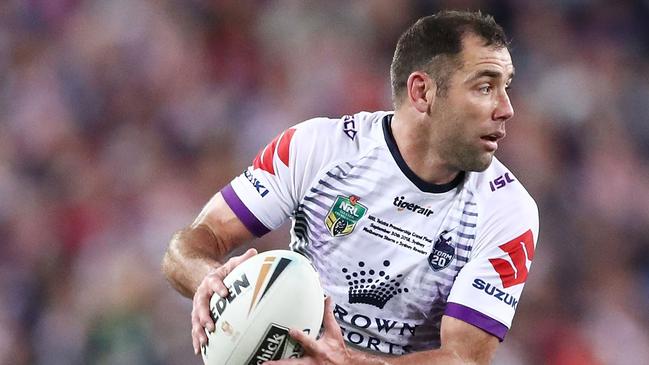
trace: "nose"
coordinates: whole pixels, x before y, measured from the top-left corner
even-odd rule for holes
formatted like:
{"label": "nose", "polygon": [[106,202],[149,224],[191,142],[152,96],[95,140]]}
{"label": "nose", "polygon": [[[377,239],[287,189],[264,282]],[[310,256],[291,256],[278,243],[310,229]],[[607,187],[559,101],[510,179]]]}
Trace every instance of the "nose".
{"label": "nose", "polygon": [[514,114],[513,106],[512,106],[510,98],[506,92],[502,92],[498,98],[497,103],[492,116],[494,120],[503,122],[508,120],[512,118]]}

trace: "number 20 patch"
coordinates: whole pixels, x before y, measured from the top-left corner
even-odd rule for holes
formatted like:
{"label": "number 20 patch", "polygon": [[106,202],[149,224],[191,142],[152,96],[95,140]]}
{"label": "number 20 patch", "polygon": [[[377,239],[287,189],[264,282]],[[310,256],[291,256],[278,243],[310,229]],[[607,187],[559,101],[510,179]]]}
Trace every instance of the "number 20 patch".
{"label": "number 20 patch", "polygon": [[428,258],[428,262],[431,267],[434,271],[438,271],[448,267],[453,260],[455,256],[455,251],[454,246],[450,245],[451,237],[446,237],[449,231],[444,230],[437,239]]}

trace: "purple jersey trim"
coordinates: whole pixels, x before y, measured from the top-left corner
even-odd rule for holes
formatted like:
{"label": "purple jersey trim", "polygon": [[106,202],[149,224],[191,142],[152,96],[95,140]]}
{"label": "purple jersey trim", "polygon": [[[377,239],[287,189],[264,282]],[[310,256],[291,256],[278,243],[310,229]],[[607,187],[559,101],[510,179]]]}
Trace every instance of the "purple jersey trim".
{"label": "purple jersey trim", "polygon": [[259,238],[270,231],[264,224],[260,222],[241,200],[236,193],[230,184],[229,184],[220,191],[225,201],[235,214],[249,231]]}
{"label": "purple jersey trim", "polygon": [[445,312],[446,315],[456,318],[475,326],[499,338],[502,343],[508,330],[507,326],[471,308],[455,303],[448,302]]}

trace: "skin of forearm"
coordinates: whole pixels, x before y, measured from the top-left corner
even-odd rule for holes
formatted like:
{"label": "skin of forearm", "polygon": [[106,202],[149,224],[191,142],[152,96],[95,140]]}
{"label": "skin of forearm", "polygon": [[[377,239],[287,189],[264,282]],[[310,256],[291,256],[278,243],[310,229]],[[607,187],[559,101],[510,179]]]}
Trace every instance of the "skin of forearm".
{"label": "skin of forearm", "polygon": [[[352,351],[352,364],[373,365],[431,365],[435,364],[456,365],[472,365],[483,364],[479,362],[463,360],[456,352],[446,349],[434,350],[419,352],[396,357],[384,357],[368,354],[358,351]],[[488,365],[489,361],[483,363]]]}
{"label": "skin of forearm", "polygon": [[196,225],[198,226],[186,228],[175,233],[172,238],[162,264],[162,270],[170,284],[180,293],[188,298],[192,298],[196,289],[210,269],[220,266],[224,257],[227,253],[226,245],[219,241],[209,228],[204,225]]}

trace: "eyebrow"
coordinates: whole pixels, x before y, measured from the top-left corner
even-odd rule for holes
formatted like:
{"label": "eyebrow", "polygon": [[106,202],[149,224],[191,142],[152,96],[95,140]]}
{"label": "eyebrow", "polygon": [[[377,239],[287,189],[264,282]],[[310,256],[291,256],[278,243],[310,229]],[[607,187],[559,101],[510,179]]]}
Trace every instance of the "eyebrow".
{"label": "eyebrow", "polygon": [[[468,80],[470,82],[478,79],[482,77],[499,78],[503,76],[502,72],[491,70],[482,70]],[[515,72],[512,68],[512,72],[509,76],[508,80],[511,80],[514,76]]]}

